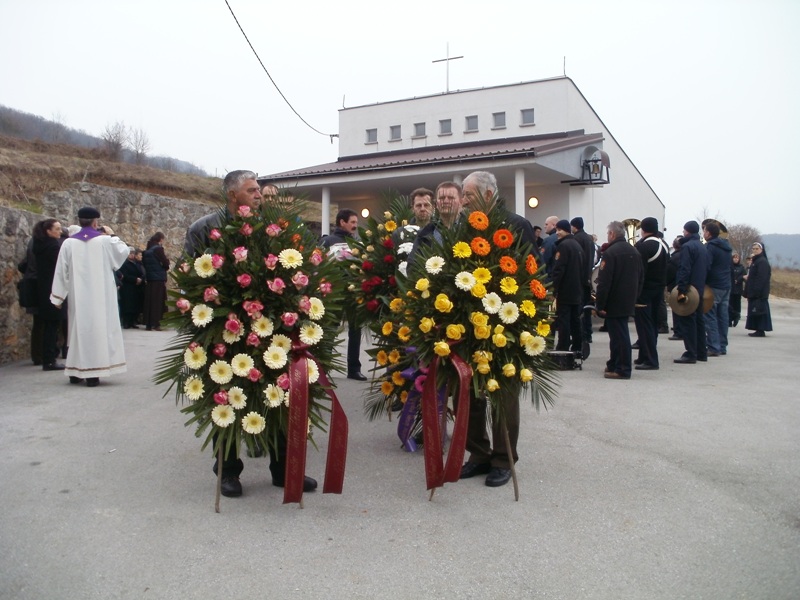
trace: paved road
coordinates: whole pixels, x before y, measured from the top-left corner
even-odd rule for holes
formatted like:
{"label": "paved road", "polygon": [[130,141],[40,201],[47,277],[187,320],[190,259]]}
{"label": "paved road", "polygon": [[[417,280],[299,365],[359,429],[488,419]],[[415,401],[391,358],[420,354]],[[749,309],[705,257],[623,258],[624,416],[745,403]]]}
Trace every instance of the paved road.
{"label": "paved road", "polygon": [[[800,368],[800,302],[773,301],[775,333],[765,339],[749,338],[741,327],[731,330],[729,355],[696,365],[673,365],[682,344],[661,338],[662,370],[636,373],[628,383],[601,378],[607,347],[599,333],[583,370],[564,373],[557,407],[539,414],[524,404],[518,468],[522,498],[514,503],[512,487],[486,488],[479,478],[446,485],[428,502],[421,455],[401,452],[392,423],[363,418],[360,395],[367,385],[341,379],[338,393],[351,422],[348,466],[343,495],[306,494],[304,509],[282,503],[282,490],[271,486],[266,459],[245,459],[244,497],[222,500],[222,513],[215,514],[212,463],[171,399],[149,381],[158,352],[172,338],[168,332],[125,331],[129,373],[102,381],[97,389],[68,385],[65,377],[20,362],[0,368],[0,503],[0,598],[11,599],[377,598],[728,599],[795,599],[800,597],[800,407],[796,391]],[[308,473],[321,479],[325,457],[310,449]]]}

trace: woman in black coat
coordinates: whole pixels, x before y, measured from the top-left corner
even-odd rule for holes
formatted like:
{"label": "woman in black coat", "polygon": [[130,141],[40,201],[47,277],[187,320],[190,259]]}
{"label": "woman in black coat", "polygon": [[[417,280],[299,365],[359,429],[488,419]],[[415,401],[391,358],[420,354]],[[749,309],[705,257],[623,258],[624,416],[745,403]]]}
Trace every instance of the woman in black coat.
{"label": "woman in black coat", "polygon": [[748,300],[748,308],[745,328],[754,331],[748,335],[752,337],[765,337],[765,331],[772,331],[771,315],[768,301],[770,290],[771,268],[767,258],[764,246],[760,242],[755,242],[752,247],[752,264],[746,279],[745,294]]}
{"label": "woman in black coat", "polygon": [[169,267],[169,261],[166,256],[162,245],[165,238],[164,233],[158,232],[150,238],[143,256],[143,263],[146,273],[146,280],[143,318],[147,330],[155,330],[160,331],[160,322],[166,309],[166,288],[167,274]]}
{"label": "woman in black coat", "polygon": [[744,285],[744,277],[746,273],[745,267],[741,264],[739,254],[734,252],[732,255],[731,280],[731,290],[729,304],[729,316],[730,326],[736,327],[741,317],[741,301]]}
{"label": "woman in black coat", "polygon": [[47,219],[37,223],[33,230],[33,252],[36,260],[38,300],[38,311],[39,317],[43,322],[42,356],[43,370],[48,371],[65,369],[63,365],[56,363],[56,359],[58,355],[58,332],[62,316],[62,309],[58,308],[51,303],[50,296],[57,261],[60,248],[61,225],[56,219]]}
{"label": "woman in black coat", "polygon": [[116,273],[120,283],[119,296],[120,313],[123,329],[138,328],[136,324],[139,315],[142,311],[145,285],[145,275],[144,268],[136,262],[135,257],[136,251],[133,247],[129,247],[129,257]]}

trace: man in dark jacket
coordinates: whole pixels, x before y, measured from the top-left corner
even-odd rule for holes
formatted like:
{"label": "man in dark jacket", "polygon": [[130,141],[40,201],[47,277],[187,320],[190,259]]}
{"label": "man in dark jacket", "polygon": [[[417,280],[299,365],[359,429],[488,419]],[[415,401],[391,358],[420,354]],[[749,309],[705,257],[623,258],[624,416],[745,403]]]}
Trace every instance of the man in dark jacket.
{"label": "man in dark jacket", "polygon": [[684,316],[676,316],[682,338],[684,343],[685,351],[680,358],[673,360],[679,364],[693,364],[699,361],[707,362],[707,353],[702,301],[708,269],[708,254],[699,237],[699,224],[695,221],[689,221],[684,226],[684,239],[681,245],[681,258],[676,280],[676,286],[678,290],[678,302],[685,301],[687,289],[690,285],[696,288],[700,301],[697,308],[692,314]]}
{"label": "man in dark jacket", "polygon": [[552,289],[556,302],[556,328],[558,332],[558,342],[555,350],[580,352],[582,348],[582,335],[580,317],[584,300],[586,268],[583,251],[570,230],[570,222],[561,219],[556,226],[556,234],[558,238],[556,242],[552,275],[553,282]]}
{"label": "man in dark jacket", "polygon": [[552,281],[552,271],[554,267],[555,245],[557,240],[556,229],[556,225],[559,220],[558,216],[550,216],[545,220],[544,227],[545,232],[548,236],[543,242],[541,247],[542,263],[545,267],[548,281]]}
{"label": "man in dark jacket", "polygon": [[741,317],[741,299],[743,294],[744,284],[744,277],[746,270],[740,261],[740,255],[735,252],[732,255],[731,280],[731,290],[729,302],[729,318],[731,327],[736,327]]}
{"label": "man in dark jacket", "polygon": [[643,270],[641,257],[638,251],[627,242],[625,226],[620,221],[613,221],[608,226],[608,244],[599,267],[598,282],[596,293],[596,305],[598,316],[604,317],[609,336],[610,356],[603,376],[608,379],[631,379],[631,345],[628,324],[629,317],[634,315],[635,304],[643,283]]}
{"label": "man in dark jacket", "polygon": [[[582,305],[585,306],[592,304],[591,294],[592,290],[591,278],[595,263],[595,243],[592,237],[584,229],[584,221],[582,217],[574,217],[570,222],[571,230],[575,240],[580,246],[582,250],[584,258],[584,268],[583,291]],[[581,320],[583,340],[590,343],[592,342],[592,317],[590,311],[581,311]]]}
{"label": "man in dark jacket", "polygon": [[634,245],[642,259],[644,274],[643,287],[638,299],[634,317],[639,341],[639,353],[635,362],[637,370],[655,370],[659,368],[659,361],[657,347],[659,298],[663,298],[664,289],[666,282],[666,268],[668,260],[668,247],[658,236],[658,221],[653,217],[646,217],[641,222],[642,238]]}
{"label": "man in dark jacket", "polygon": [[[666,269],[666,285],[668,294],[675,287],[677,279],[677,274],[680,264],[680,251],[683,240],[683,236],[678,236],[673,240],[672,245],[673,251],[668,261]],[[673,334],[667,339],[672,340],[683,340],[679,332],[679,322],[675,313],[672,313],[672,328]]]}
{"label": "man in dark jacket", "polygon": [[708,352],[708,356],[715,357],[727,354],[729,320],[728,311],[729,298],[731,290],[731,260],[732,250],[728,240],[719,237],[720,231],[719,225],[713,221],[707,223],[704,227],[704,236],[709,263],[706,284],[713,291],[714,299],[712,308],[704,315]]}

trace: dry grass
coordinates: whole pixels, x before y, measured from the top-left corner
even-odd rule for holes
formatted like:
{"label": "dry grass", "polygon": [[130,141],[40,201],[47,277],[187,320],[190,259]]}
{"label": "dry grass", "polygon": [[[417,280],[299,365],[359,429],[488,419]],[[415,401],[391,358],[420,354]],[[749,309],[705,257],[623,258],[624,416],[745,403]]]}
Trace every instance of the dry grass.
{"label": "dry grass", "polygon": [[800,270],[786,269],[783,268],[779,269],[773,269],[770,285],[770,291],[772,295],[782,298],[793,299],[800,299]]}
{"label": "dry grass", "polygon": [[42,197],[48,192],[65,190],[76,182],[84,181],[100,185],[143,191],[172,197],[212,203],[218,200],[221,183],[219,179],[170,172],[150,167],[110,161],[104,157],[102,151],[65,145],[23,140],[0,136],[0,205],[20,208],[34,212],[41,212]]}

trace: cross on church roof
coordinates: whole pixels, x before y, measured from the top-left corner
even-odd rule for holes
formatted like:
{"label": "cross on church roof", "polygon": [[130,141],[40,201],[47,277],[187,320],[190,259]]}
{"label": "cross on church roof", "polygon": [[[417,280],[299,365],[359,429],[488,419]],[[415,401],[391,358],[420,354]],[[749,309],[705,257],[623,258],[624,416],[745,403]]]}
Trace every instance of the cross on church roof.
{"label": "cross on church roof", "polygon": [[443,59],[432,60],[432,63],[442,62],[446,62],[446,93],[449,93],[449,61],[455,60],[463,58],[463,56],[449,57],[449,41],[446,46],[446,51],[447,57]]}

